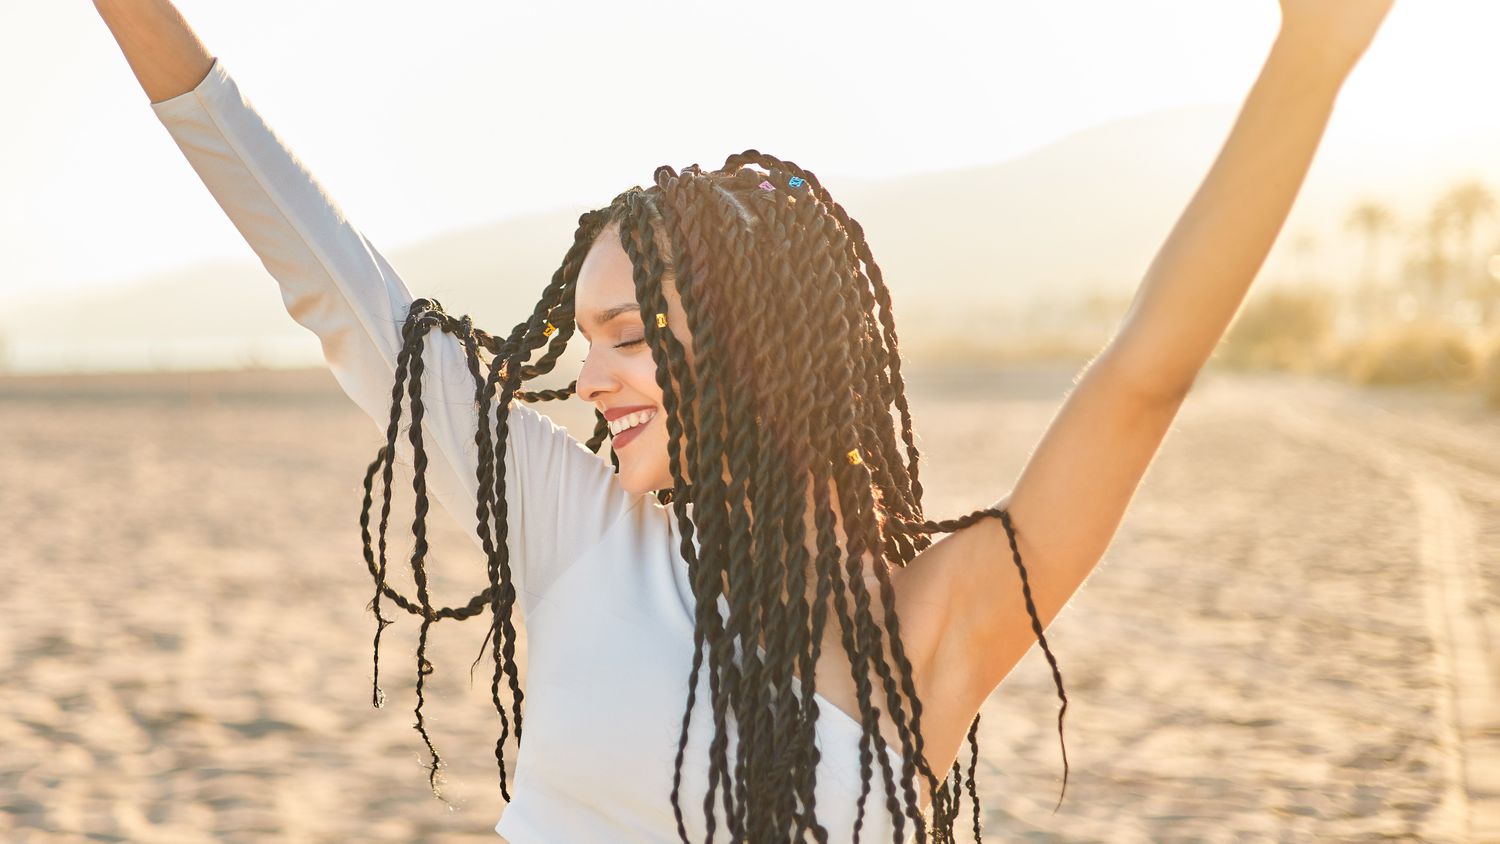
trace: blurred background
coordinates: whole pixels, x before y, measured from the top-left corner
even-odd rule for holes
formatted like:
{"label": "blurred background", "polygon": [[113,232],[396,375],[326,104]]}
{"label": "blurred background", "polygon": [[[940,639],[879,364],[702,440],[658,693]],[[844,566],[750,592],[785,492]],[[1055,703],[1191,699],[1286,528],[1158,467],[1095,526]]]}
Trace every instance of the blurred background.
{"label": "blurred background", "polygon": [[[1299,200],[1250,296],[1184,408],[1101,567],[1047,634],[1070,688],[1068,802],[1053,816],[1061,772],[1051,674],[1036,648],[986,704],[979,769],[987,832],[1000,840],[1479,840],[1500,828],[1494,647],[1500,636],[1494,545],[1500,530],[1500,109],[1489,107],[1500,6],[1478,0],[1405,0],[1347,83]],[[666,165],[715,167],[750,146],[809,167],[864,227],[895,299],[932,516],[949,518],[1004,494],[1083,365],[1111,336],[1148,264],[1215,157],[1277,31],[1275,0],[1008,3],[506,4],[263,0],[253,5],[181,0],[176,5],[249,98],[414,291],[499,332],[528,312],[570,242],[576,217]],[[324,371],[317,340],[286,316],[277,288],[162,129],[104,24],[88,4],[0,5],[0,95],[12,116],[0,136],[0,450],[0,613],[0,831],[7,840],[489,840],[500,811],[485,666],[473,690],[463,676],[485,633],[479,624],[438,632],[427,714],[448,765],[450,809],[430,797],[410,716],[412,624],[385,634],[387,708],[369,708],[370,587],[358,546],[359,480],[381,437]],[[433,572],[449,604],[479,589],[483,563],[455,525],[442,518]],[[545,406],[583,440],[592,428],[587,408]],[[553,375],[577,371],[576,348]]]}
{"label": "blurred background", "polygon": [[[867,228],[901,309],[907,354],[942,361],[1087,354],[1107,338],[1146,267],[1217,152],[1280,19],[1276,3],[1100,2],[953,4],[921,12],[888,4],[759,4],[750,16],[732,5],[617,4],[518,10],[476,3],[433,2],[418,16],[396,3],[267,2],[254,7],[185,1],[181,10],[261,111],[412,286],[495,326],[528,308],[567,246],[577,214],[648,178],[658,164],[718,166],[728,154],[754,146],[812,168]],[[0,139],[0,233],[9,268],[0,280],[0,363],[14,373],[276,367],[321,363],[315,338],[287,319],[274,286],[158,123],[97,15],[81,4],[9,4],[0,13],[8,47],[0,61],[0,89],[17,117]],[[1220,362],[1315,368],[1365,380],[1480,380],[1500,315],[1500,227],[1493,192],[1500,183],[1500,112],[1480,105],[1500,63],[1488,40],[1500,27],[1500,7],[1478,1],[1401,4],[1347,85],[1304,190]],[[69,330],[37,314],[62,312]]]}

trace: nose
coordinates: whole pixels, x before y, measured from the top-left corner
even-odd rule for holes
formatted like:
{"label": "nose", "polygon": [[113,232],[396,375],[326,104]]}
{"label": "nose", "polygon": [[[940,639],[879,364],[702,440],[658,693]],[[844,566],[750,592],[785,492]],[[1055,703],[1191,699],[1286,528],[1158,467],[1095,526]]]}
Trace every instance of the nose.
{"label": "nose", "polygon": [[590,349],[580,369],[577,380],[576,395],[584,401],[595,404],[619,387],[618,380],[612,370],[607,349],[596,350]]}

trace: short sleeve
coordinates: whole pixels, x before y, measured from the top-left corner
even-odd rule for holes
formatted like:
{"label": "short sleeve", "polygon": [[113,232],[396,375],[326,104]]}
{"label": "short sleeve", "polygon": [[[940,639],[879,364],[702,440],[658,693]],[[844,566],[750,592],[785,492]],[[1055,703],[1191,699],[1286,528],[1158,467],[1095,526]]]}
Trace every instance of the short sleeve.
{"label": "short sleeve", "polygon": [[[245,98],[218,58],[194,90],[150,105],[202,181],[280,287],[283,302],[292,319],[318,335],[327,364],[344,392],[371,417],[382,437],[389,423],[396,361],[401,348],[401,329],[413,298],[401,279]],[[613,467],[541,413],[514,400],[509,410],[507,453],[507,536],[513,579],[526,611],[568,565],[601,538],[623,514],[646,497],[626,492],[618,483]],[[461,342],[435,329],[428,335],[424,354],[422,439],[429,461],[426,479],[429,496],[463,524],[477,547],[477,391]],[[410,466],[413,452],[405,428],[398,438],[397,458]],[[492,431],[498,410],[492,406],[489,426]]]}

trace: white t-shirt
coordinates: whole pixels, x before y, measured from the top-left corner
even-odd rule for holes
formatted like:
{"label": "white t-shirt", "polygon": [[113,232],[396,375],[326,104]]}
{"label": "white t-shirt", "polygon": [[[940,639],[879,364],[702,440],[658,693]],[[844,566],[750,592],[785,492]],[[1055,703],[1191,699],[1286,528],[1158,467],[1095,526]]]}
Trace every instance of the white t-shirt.
{"label": "white t-shirt", "polygon": [[[535,410],[516,400],[510,410],[506,468],[510,560],[529,645],[523,732],[512,795],[495,830],[514,844],[593,841],[653,842],[678,840],[669,796],[692,655],[694,601],[675,517],[651,495],[631,495],[618,484],[611,465]],[[289,315],[320,338],[326,360],[342,389],[371,417],[382,437],[388,425],[401,326],[413,298],[403,282],[245,98],[218,59],[196,89],[150,106],[214,197],[278,283]],[[434,329],[427,337],[422,384],[428,494],[463,525],[478,548],[474,382],[457,338]],[[816,813],[834,842],[850,840],[859,786],[857,722],[819,695]],[[703,839],[708,746],[713,732],[705,669],[700,674],[679,799],[691,840]],[[877,759],[860,838],[888,842],[893,834]],[[411,463],[404,412],[397,458]],[[886,751],[898,779],[902,765],[898,747]],[[721,807],[716,827],[727,834]]]}

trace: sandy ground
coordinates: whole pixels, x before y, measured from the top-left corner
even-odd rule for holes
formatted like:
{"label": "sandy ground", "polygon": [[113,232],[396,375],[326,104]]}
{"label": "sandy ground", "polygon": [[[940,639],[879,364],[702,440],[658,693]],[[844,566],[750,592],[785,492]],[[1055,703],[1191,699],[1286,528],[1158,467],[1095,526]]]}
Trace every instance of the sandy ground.
{"label": "sandy ground", "polygon": [[[1193,390],[1101,566],[1047,632],[1071,700],[1065,726],[1071,770],[1066,802],[1053,814],[1063,771],[1056,732],[1057,698],[1041,650],[1034,648],[983,709],[979,778],[988,841],[1499,841],[1500,726],[1494,685],[1500,642],[1500,420],[1462,397],[1428,391],[1362,391],[1318,382],[1207,373]],[[387,631],[381,656],[387,707],[370,708],[371,587],[357,538],[360,478],[379,441],[376,429],[321,371],[0,380],[0,743],[0,837],[7,841],[490,841],[502,807],[492,751],[499,724],[490,706],[484,664],[472,690],[465,675],[484,635],[481,622],[435,627],[427,720],[447,764],[448,809],[425,789],[425,753],[411,725],[414,625],[408,617]],[[950,517],[997,499],[1009,486],[1067,390],[1071,371],[1037,369],[982,376],[911,374],[930,515]],[[438,599],[462,601],[482,582],[482,562],[447,519],[437,518],[433,568]]]}

